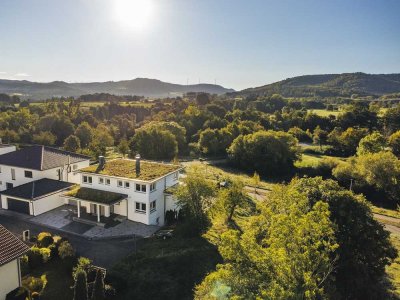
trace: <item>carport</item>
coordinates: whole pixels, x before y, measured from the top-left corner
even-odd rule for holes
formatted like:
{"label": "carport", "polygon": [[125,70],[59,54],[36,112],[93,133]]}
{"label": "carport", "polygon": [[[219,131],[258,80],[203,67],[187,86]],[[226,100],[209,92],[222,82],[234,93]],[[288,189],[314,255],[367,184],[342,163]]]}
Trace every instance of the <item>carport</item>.
{"label": "carport", "polygon": [[1,192],[1,196],[2,208],[30,215],[36,216],[60,206],[64,204],[64,198],[60,195],[64,191],[71,188],[74,184],[66,182],[49,179],[42,179],[24,184]]}

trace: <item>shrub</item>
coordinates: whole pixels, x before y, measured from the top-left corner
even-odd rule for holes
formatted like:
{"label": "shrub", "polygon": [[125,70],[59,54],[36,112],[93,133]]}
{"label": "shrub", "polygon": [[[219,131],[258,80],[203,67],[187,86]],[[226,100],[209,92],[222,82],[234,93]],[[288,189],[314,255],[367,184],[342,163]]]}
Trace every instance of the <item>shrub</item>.
{"label": "shrub", "polygon": [[42,255],[40,251],[40,248],[33,246],[35,247],[31,247],[31,249],[27,252],[28,260],[28,264],[30,269],[33,269],[39,266],[43,263],[43,260]]}
{"label": "shrub", "polygon": [[[73,279],[76,280],[76,277],[79,271],[85,271],[87,274],[93,266],[92,263],[92,262],[89,258],[83,257],[79,257],[78,260],[77,265],[73,268],[72,275]],[[91,280],[88,281],[91,282]],[[94,281],[94,278],[93,279]]]}
{"label": "shrub", "polygon": [[103,273],[101,270],[97,270],[96,276],[93,287],[92,295],[91,299],[94,300],[105,300],[105,294],[104,277]]}
{"label": "shrub", "polygon": [[114,287],[113,289],[113,286],[106,284],[105,287],[105,295],[106,299],[111,299],[116,295],[116,291]]}
{"label": "shrub", "polygon": [[77,273],[76,278],[76,279],[74,287],[74,296],[73,300],[88,300],[88,295],[87,280],[86,273],[83,271],[81,270]]}
{"label": "shrub", "polygon": [[22,280],[22,286],[26,288],[31,294],[36,292],[40,294],[43,290],[45,287],[47,283],[47,280],[46,275],[43,275],[39,278],[31,276],[30,276]]}
{"label": "shrub", "polygon": [[19,287],[10,292],[6,295],[6,300],[24,300],[29,299],[29,292],[26,288],[22,287]]}
{"label": "shrub", "polygon": [[176,215],[175,211],[171,210],[167,210],[169,211],[166,211],[166,215],[165,216],[167,225],[170,225],[176,222]]}
{"label": "shrub", "polygon": [[37,243],[39,247],[47,247],[53,243],[53,239],[50,233],[48,232],[40,232],[37,238]]}
{"label": "shrub", "polygon": [[68,257],[73,257],[75,254],[75,252],[73,248],[69,242],[68,241],[65,241],[61,242],[58,248],[58,253],[60,257],[60,258],[64,259]]}
{"label": "shrub", "polygon": [[40,294],[37,292],[33,292],[31,295],[31,300],[40,300]]}
{"label": "shrub", "polygon": [[51,250],[48,248],[39,248],[39,251],[42,257],[43,264],[44,263],[45,263],[49,261],[51,256]]}
{"label": "shrub", "polygon": [[21,274],[23,276],[27,274],[28,274],[29,270],[28,257],[27,255],[24,255],[20,258],[20,262]]}

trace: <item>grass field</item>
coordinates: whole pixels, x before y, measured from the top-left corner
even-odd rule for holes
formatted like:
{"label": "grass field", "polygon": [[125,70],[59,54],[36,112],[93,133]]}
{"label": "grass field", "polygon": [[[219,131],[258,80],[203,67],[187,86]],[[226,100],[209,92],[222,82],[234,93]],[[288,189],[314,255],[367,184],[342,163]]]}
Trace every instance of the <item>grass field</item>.
{"label": "grass field", "polygon": [[307,112],[318,114],[317,115],[322,117],[326,117],[330,115],[337,116],[342,112],[338,111],[331,111],[324,109],[311,109]]}

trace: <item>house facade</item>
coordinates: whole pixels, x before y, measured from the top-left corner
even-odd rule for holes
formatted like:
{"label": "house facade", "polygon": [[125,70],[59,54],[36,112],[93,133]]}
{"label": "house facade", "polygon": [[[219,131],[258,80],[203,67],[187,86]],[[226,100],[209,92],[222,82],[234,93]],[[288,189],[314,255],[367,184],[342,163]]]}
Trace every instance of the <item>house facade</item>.
{"label": "house facade", "polygon": [[[112,214],[123,216],[129,220],[139,222],[148,225],[164,225],[165,211],[176,208],[174,203],[174,199],[165,193],[166,189],[178,184],[179,176],[182,167],[177,165],[145,161],[141,161],[139,156],[135,160],[129,159],[119,159],[107,161],[101,158],[100,163],[78,171],[81,176],[80,188],[87,192],[91,190],[97,191],[103,191],[107,193],[111,196],[116,196],[114,201],[87,199],[89,197],[79,197],[79,190],[75,194],[71,194],[66,193],[65,196],[76,203],[79,208],[84,208],[85,211],[91,213],[95,210],[98,217],[103,216],[108,217]],[[116,195],[120,195],[119,199]]]}
{"label": "house facade", "polygon": [[182,168],[178,165],[146,161],[142,161],[138,155],[135,159],[118,159],[107,161],[101,156],[98,163],[90,165],[89,157],[49,147],[39,146],[33,146],[0,155],[0,178],[1,208],[36,216],[65,204],[76,205],[76,219],[95,219],[98,224],[102,224],[104,218],[117,217],[149,225],[164,225],[166,210],[177,209],[175,201],[172,196],[164,191],[178,184],[179,174]]}
{"label": "house facade", "polygon": [[21,286],[20,257],[28,251],[29,247],[27,246],[20,240],[10,232],[4,227],[0,225],[0,292],[0,300],[5,300],[8,293]]}

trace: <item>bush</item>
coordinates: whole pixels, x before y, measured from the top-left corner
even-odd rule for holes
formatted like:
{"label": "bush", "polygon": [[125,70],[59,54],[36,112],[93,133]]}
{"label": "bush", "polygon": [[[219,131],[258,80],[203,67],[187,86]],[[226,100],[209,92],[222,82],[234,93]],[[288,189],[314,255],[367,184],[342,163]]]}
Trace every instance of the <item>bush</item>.
{"label": "bush", "polygon": [[44,263],[45,263],[49,261],[51,256],[51,250],[48,248],[39,248],[39,251],[42,257],[43,264]]}
{"label": "bush", "polygon": [[113,287],[113,286],[106,284],[105,287],[105,295],[106,299],[111,299],[116,296],[116,291]]}
{"label": "bush", "polygon": [[176,212],[172,210],[168,210],[167,212],[166,210],[166,214],[165,216],[167,225],[170,225],[176,222]]}
{"label": "bush", "polygon": [[43,263],[43,260],[42,255],[40,251],[40,248],[33,246],[35,247],[31,247],[31,249],[27,252],[28,260],[28,264],[30,269],[33,269],[39,266]]}
{"label": "bush", "polygon": [[58,253],[60,257],[60,258],[64,259],[68,257],[73,257],[75,254],[75,252],[73,248],[69,242],[67,241],[62,241],[59,246],[58,249]]}
{"label": "bush", "polygon": [[6,300],[24,300],[29,299],[29,292],[26,288],[22,287],[19,287],[10,292],[6,295]]}
{"label": "bush", "polygon": [[88,298],[88,294],[87,281],[86,274],[85,272],[81,270],[82,271],[77,272],[75,284],[74,289],[74,300],[87,300]]}
{"label": "bush", "polygon": [[50,233],[48,232],[40,232],[37,238],[37,243],[39,247],[47,247],[53,243],[53,239]]}
{"label": "bush", "polygon": [[46,275],[43,275],[39,278],[31,276],[30,276],[22,280],[22,286],[28,290],[32,295],[32,293],[36,293],[40,294],[43,290],[45,287],[47,283],[47,280]]}
{"label": "bush", "polygon": [[40,300],[40,294],[36,292],[33,292],[31,295],[31,300]]}
{"label": "bush", "polygon": [[[92,262],[89,258],[83,257],[79,257],[77,263],[77,265],[73,268],[72,275],[73,279],[76,280],[76,277],[79,271],[84,271],[88,274],[93,267]],[[93,276],[93,280],[88,280],[89,282],[94,281],[94,277]]]}
{"label": "bush", "polygon": [[27,255],[24,255],[20,258],[20,262],[21,274],[23,276],[27,274],[28,274],[29,270],[28,257]]}

